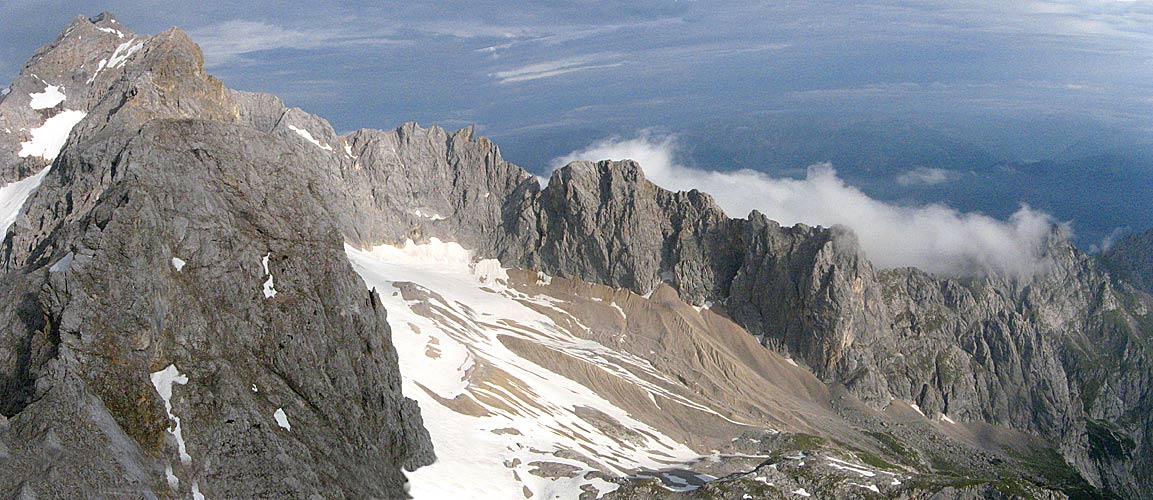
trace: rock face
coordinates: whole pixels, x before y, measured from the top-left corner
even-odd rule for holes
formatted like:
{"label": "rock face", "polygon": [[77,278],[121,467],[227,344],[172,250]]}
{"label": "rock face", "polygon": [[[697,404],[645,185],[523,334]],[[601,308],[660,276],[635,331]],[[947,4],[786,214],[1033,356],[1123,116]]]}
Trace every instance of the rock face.
{"label": "rock face", "polygon": [[1144,233],[1130,234],[1118,241],[1102,254],[1102,259],[1109,270],[1116,276],[1127,281],[1137,288],[1148,293],[1153,293],[1153,229]]}
{"label": "rock face", "polygon": [[[0,433],[5,473],[0,475],[0,496],[31,493],[40,499],[117,494],[154,498],[199,494],[221,498],[404,498],[406,481],[401,470],[432,462],[432,450],[415,403],[403,397],[385,310],[350,267],[343,250],[342,227],[330,211],[342,198],[317,187],[334,185],[332,164],[309,157],[307,148],[255,127],[262,117],[239,112],[254,108],[204,73],[199,50],[179,29],[149,37],[136,36],[105,15],[95,20],[77,19],[59,38],[36,55],[0,106],[5,123],[32,123],[38,119],[23,96],[32,77],[60,87],[67,98],[58,106],[86,112],[34,195],[28,199],[4,241],[0,310],[0,412],[8,418]],[[3,177],[18,178],[46,164],[47,158],[20,157],[4,147]]]}
{"label": "rock face", "polygon": [[1151,445],[1148,390],[1150,374],[1146,341],[1152,333],[1147,296],[1114,284],[1102,268],[1055,233],[1044,250],[1049,269],[1031,278],[946,279],[911,269],[877,271],[845,228],[782,227],[755,212],[745,219],[729,219],[703,192],[671,193],[650,184],[635,162],[577,162],[555,172],[543,191],[530,176],[501,160],[496,147],[463,131],[451,136],[437,129],[422,130],[410,124],[388,133],[363,131],[352,134],[361,151],[372,151],[374,160],[361,155],[354,171],[373,179],[371,219],[394,222],[358,232],[361,241],[383,242],[436,237],[459,242],[503,263],[646,293],[667,282],[689,302],[723,304],[730,316],[769,346],[802,360],[827,382],[843,384],[858,397],[880,409],[894,398],[914,403],[930,416],[996,424],[1042,436],[1060,445],[1064,456],[1091,483],[1125,497],[1143,497],[1153,485],[1146,462]]}
{"label": "rock face", "polygon": [[179,30],[141,38],[106,16],[75,20],[60,38],[37,52],[0,104],[0,181],[24,179],[52,164],[35,193],[24,204],[0,246],[0,415],[1,495],[89,496],[115,490],[145,497],[185,496],[195,490],[211,497],[404,497],[402,468],[429,463],[433,454],[414,404],[402,396],[385,310],[352,271],[342,248],[439,237],[510,265],[649,294],[665,283],[692,304],[713,303],[765,345],[804,364],[823,380],[880,409],[899,399],[916,405],[929,416],[1008,427],[1050,440],[1096,493],[1138,498],[1153,495],[1153,364],[1149,358],[1153,299],[1116,279],[1055,234],[1047,246],[1048,270],[1030,278],[946,279],[912,269],[876,270],[846,228],[781,227],[760,213],[732,220],[705,193],[671,193],[648,182],[636,162],[577,162],[555,172],[543,190],[532,175],[502,159],[497,146],[467,129],[453,133],[407,124],[390,131],[362,130],[339,136],[325,121],[265,95],[231,91],[204,73],[199,49]]}

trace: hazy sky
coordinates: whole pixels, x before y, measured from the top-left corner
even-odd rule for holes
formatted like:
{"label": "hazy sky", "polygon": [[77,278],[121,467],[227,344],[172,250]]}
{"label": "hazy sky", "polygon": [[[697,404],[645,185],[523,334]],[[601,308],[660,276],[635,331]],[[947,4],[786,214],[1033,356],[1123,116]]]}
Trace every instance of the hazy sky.
{"label": "hazy sky", "polygon": [[[1113,126],[1150,129],[1153,112],[1153,1],[872,1],[758,2],[635,0],[620,2],[573,1],[311,2],[109,1],[102,6],[139,33],[155,33],[175,24],[190,32],[203,47],[211,71],[232,87],[274,92],[293,104],[329,118],[339,130],[389,127],[406,120],[451,126],[474,124],[499,137],[527,130],[580,126],[606,120],[646,126],[672,126],[689,119],[739,112],[811,111],[888,116],[911,112],[974,116],[1063,116],[1095,119]],[[6,27],[0,35],[0,80],[10,80],[33,49],[53,38],[76,14],[95,15],[93,2],[8,0],[0,8]]]}
{"label": "hazy sky", "polygon": [[[408,120],[451,128],[473,125],[500,144],[510,160],[542,173],[549,161],[616,135],[622,140],[650,133],[674,137],[684,156],[717,147],[715,170],[750,169],[804,178],[804,165],[756,164],[768,155],[755,147],[758,127],[784,123],[851,123],[855,120],[922,124],[946,134],[955,145],[971,142],[997,160],[1048,159],[1082,140],[1153,142],[1153,0],[1123,1],[1084,0],[816,1],[630,0],[626,1],[357,1],[341,2],[120,0],[107,2],[7,0],[0,5],[0,81],[10,81],[35,48],[52,40],[73,17],[111,10],[123,24],[140,33],[154,33],[179,25],[204,48],[209,71],[234,88],[275,93],[290,104],[325,117],[341,132],[363,127],[390,128]],[[881,187],[861,184],[870,195],[918,203],[952,200],[962,208],[1007,218],[1025,196],[1000,186],[996,195],[981,192],[983,178],[972,176],[966,198],[949,199],[949,183],[969,174],[911,162],[908,172],[886,173]],[[1077,224],[1095,239],[1117,227],[1149,227],[1142,207],[1110,219]],[[1059,201],[1045,208],[1064,221],[1092,212],[1120,214],[1126,199],[1115,209],[1093,201],[1065,210],[1051,188],[1035,197]],[[865,183],[867,171],[835,162],[836,150],[803,160],[830,161],[847,180]],[[910,141],[898,127],[887,132],[897,152],[919,149],[920,129],[912,129]],[[841,150],[866,149],[874,136],[849,134]],[[724,163],[743,147],[753,160]],[[1153,185],[1153,167],[1135,178]],[[747,134],[723,144],[741,126]],[[716,124],[740,124],[726,131]]]}

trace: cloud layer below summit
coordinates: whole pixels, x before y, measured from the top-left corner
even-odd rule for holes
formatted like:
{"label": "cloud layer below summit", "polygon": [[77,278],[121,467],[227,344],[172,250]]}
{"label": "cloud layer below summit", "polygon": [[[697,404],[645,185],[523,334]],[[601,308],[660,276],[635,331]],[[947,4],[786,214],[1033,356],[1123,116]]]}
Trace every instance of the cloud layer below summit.
{"label": "cloud layer below summit", "polygon": [[901,206],[873,199],[839,177],[831,164],[820,164],[810,167],[804,179],[778,178],[752,170],[721,172],[688,167],[678,163],[676,141],[670,137],[643,135],[629,139],[615,138],[601,141],[553,161],[552,168],[559,168],[574,160],[632,159],[640,164],[648,179],[662,187],[674,190],[696,189],[712,194],[729,216],[743,217],[755,209],[784,225],[802,224],[827,226],[842,225],[852,229],[870,260],[882,268],[915,267],[934,273],[952,276],[972,276],[992,273],[1013,276],[1031,276],[1044,267],[1043,246],[1055,223],[1050,215],[1023,206],[1005,221],[977,213],[963,213],[943,205]]}

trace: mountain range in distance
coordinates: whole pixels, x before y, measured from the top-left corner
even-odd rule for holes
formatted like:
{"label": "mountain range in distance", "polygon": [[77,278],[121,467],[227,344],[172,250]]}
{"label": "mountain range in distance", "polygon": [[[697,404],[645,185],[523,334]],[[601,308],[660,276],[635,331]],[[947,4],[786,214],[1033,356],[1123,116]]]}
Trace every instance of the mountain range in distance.
{"label": "mountain range in distance", "polygon": [[0,498],[138,497],[143,498],[843,498],[1145,498],[1153,492],[1153,365],[1150,361],[1153,320],[1148,234],[1125,237],[1099,256],[1081,251],[1048,221],[1014,273],[973,256],[962,275],[877,265],[862,248],[869,242],[849,228],[780,224],[759,211],[732,218],[708,192],[663,190],[637,161],[574,161],[558,167],[546,182],[504,158],[496,144],[466,128],[455,132],[415,124],[338,134],[327,121],[265,94],[231,90],[206,72],[199,47],[180,29],[142,36],[104,14],[77,18],[34,55],[0,99],[0,231]]}

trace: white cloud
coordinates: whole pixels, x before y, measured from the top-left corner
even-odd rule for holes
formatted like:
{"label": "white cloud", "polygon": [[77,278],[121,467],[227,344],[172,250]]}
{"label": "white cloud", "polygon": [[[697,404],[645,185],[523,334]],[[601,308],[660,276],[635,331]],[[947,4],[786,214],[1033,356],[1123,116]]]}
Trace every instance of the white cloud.
{"label": "white cloud", "polygon": [[490,75],[497,79],[498,83],[505,84],[552,77],[580,71],[617,67],[621,66],[624,62],[600,62],[594,57],[578,57],[531,64],[503,71],[496,72]]}
{"label": "white cloud", "polygon": [[977,213],[965,213],[937,204],[911,207],[899,206],[876,200],[844,182],[829,164],[813,165],[804,179],[775,178],[764,173],[751,170],[724,172],[701,170],[680,165],[675,158],[675,141],[670,137],[653,137],[643,133],[639,138],[606,140],[552,161],[554,170],[574,160],[633,159],[641,165],[648,179],[665,188],[677,190],[697,189],[712,194],[727,213],[740,217],[755,209],[784,225],[800,223],[825,226],[844,225],[854,230],[864,251],[875,264],[883,268],[912,266],[934,273],[953,276],[971,276],[991,273],[1015,276],[1030,276],[1043,269],[1042,245],[1056,222],[1049,215],[1023,206],[1005,222]]}
{"label": "white cloud", "polygon": [[211,66],[240,62],[244,60],[244,55],[260,51],[283,49],[310,50],[331,47],[382,45],[397,43],[378,33],[357,33],[346,30],[322,29],[296,30],[269,23],[239,20],[234,20],[193,30],[190,34],[200,46],[205,55],[206,65]]}
{"label": "white cloud", "polygon": [[918,167],[914,169],[903,173],[896,177],[897,183],[902,186],[921,185],[934,185],[943,183],[948,181],[952,175],[950,171],[938,168],[922,167]]}

